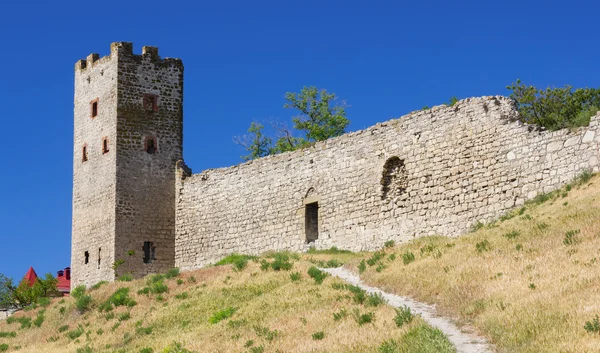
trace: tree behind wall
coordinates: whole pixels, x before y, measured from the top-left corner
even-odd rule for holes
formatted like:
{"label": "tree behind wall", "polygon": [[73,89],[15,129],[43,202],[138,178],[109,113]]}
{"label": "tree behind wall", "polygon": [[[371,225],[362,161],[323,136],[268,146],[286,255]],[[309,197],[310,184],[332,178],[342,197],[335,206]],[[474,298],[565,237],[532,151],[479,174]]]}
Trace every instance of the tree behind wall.
{"label": "tree behind wall", "polygon": [[512,91],[510,97],[516,101],[518,110],[524,122],[541,126],[551,130],[556,130],[564,128],[574,128],[588,125],[591,117],[597,113],[600,109],[600,89],[588,88],[579,88],[575,90],[569,85],[562,88],[553,88],[539,89],[535,86],[523,84],[519,79],[516,82],[506,88]]}
{"label": "tree behind wall", "polygon": [[284,108],[297,110],[298,114],[292,118],[293,129],[289,129],[285,124],[277,123],[271,123],[272,128],[278,133],[275,139],[265,135],[263,131],[264,125],[253,122],[248,130],[248,135],[237,137],[234,141],[246,148],[249,153],[241,158],[245,160],[249,160],[269,155],[295,150],[312,145],[314,142],[321,141],[344,134],[349,121],[346,117],[345,104],[337,102],[336,93],[329,93],[325,90],[311,86],[302,88],[301,93],[286,93]]}

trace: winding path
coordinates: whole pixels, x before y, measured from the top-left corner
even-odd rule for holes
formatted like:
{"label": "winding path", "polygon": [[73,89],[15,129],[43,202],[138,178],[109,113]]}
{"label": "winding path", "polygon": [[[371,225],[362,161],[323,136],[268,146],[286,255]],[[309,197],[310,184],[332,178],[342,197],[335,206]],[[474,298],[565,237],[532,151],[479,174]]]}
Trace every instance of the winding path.
{"label": "winding path", "polygon": [[363,284],[358,276],[342,267],[337,268],[327,268],[322,270],[334,276],[336,276],[352,284],[360,287],[370,293],[378,293],[391,305],[395,307],[406,306],[410,308],[413,313],[419,314],[430,325],[442,331],[456,348],[458,353],[492,353],[493,351],[491,347],[484,338],[478,336],[473,334],[463,332],[447,318],[437,316],[433,306],[422,303],[400,296],[385,292],[375,287],[371,287]]}

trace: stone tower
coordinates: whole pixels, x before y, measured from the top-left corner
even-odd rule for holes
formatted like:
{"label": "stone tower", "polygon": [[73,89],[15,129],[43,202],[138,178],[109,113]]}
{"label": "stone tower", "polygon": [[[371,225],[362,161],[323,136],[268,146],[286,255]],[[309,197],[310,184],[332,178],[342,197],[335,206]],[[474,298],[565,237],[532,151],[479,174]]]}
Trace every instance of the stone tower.
{"label": "stone tower", "polygon": [[165,271],[175,265],[175,174],[177,161],[182,158],[183,96],[183,65],[180,59],[160,58],[156,47],[143,47],[141,55],[133,54],[132,43],[118,42],[111,44],[110,55],[100,58],[98,54],[90,54],[87,59],[78,61],[75,67],[72,250],[71,266],[73,287],[80,284],[90,285],[102,280],[114,280],[115,276],[130,273],[136,277],[151,273]]}

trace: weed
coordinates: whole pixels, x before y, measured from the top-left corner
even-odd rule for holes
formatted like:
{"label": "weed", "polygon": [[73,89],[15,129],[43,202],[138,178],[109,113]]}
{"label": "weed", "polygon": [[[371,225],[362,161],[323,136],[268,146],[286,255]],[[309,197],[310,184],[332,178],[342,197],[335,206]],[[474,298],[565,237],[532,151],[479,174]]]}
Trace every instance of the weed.
{"label": "weed", "polygon": [[261,337],[270,342],[271,341],[279,335],[279,331],[277,330],[270,330],[268,327],[254,326],[255,334],[256,332],[257,336]]}
{"label": "weed", "polygon": [[447,104],[447,105],[451,107],[453,106],[458,102],[458,98],[455,96],[454,96],[450,98]]}
{"label": "weed", "polygon": [[368,295],[366,303],[367,306],[371,306],[376,307],[380,305],[381,304],[385,304],[386,301],[385,300],[380,293],[372,293]]}
{"label": "weed", "polygon": [[0,344],[0,352],[3,352],[8,351],[9,347],[9,345],[7,344]]}
{"label": "weed", "polygon": [[0,330],[0,338],[12,338],[16,337],[16,332],[12,331],[13,332],[1,332]]}
{"label": "weed", "polygon": [[104,334],[104,330],[102,329],[98,329],[96,332],[97,335],[100,336]]}
{"label": "weed", "polygon": [[534,283],[530,283],[529,286],[529,287],[531,290],[535,290],[536,288],[536,287]]}
{"label": "weed", "polygon": [[384,245],[385,248],[390,248],[395,246],[395,241],[393,240],[389,240],[385,242]]}
{"label": "weed", "polygon": [[137,291],[137,294],[140,295],[148,295],[150,293],[150,289],[149,287],[145,287]]}
{"label": "weed", "polygon": [[250,348],[250,352],[253,353],[264,353],[264,348],[261,344],[260,346],[258,346]]}
{"label": "weed", "polygon": [[379,263],[377,267],[376,268],[376,272],[378,272],[378,273],[384,270],[386,267],[383,263]]}
{"label": "weed", "polygon": [[260,268],[262,271],[266,271],[270,268],[270,264],[266,259],[262,259],[260,262]]}
{"label": "weed", "polygon": [[190,295],[186,292],[182,292],[182,293],[175,295],[175,298],[181,300],[187,299],[189,296]]}
{"label": "weed", "polygon": [[177,267],[169,269],[166,273],[165,276],[167,279],[171,279],[176,277],[179,276],[180,272],[179,268],[175,268]]}
{"label": "weed", "polygon": [[117,280],[123,282],[131,282],[133,279],[133,275],[131,274],[124,274],[120,276],[119,276]]}
{"label": "weed", "polygon": [[181,285],[185,282],[184,281],[183,279],[177,279],[177,285]]}
{"label": "weed", "polygon": [[307,253],[312,254],[332,254],[330,255],[337,254],[348,254],[352,253],[351,251],[347,250],[338,249],[338,248],[334,246],[329,249],[321,250],[317,250],[313,247],[310,248]]}
{"label": "weed", "polygon": [[390,262],[395,260],[397,256],[395,253],[393,253],[389,255],[388,259]]}
{"label": "weed", "polygon": [[301,279],[301,274],[299,272],[295,272],[290,274],[290,279],[294,282],[300,281]]}
{"label": "weed", "polygon": [[362,259],[358,266],[359,274],[365,273],[364,272],[366,269],[366,263],[364,259]]}
{"label": "weed", "polygon": [[479,221],[478,221],[472,225],[470,230],[471,232],[475,232],[481,229],[485,226],[485,224]]}
{"label": "weed", "polygon": [[106,321],[112,320],[115,316],[115,314],[111,312],[111,313],[106,314],[104,317]]}
{"label": "weed", "polygon": [[136,333],[139,335],[148,335],[152,334],[153,330],[153,329],[151,326],[147,327],[143,327],[141,326],[136,328]]}
{"label": "weed", "polygon": [[131,317],[130,313],[129,312],[125,312],[120,314],[119,313],[118,320],[121,321],[125,321],[130,319]]}
{"label": "weed", "polygon": [[245,342],[244,347],[247,348],[248,348],[254,345],[254,341],[253,340],[249,340]]}
{"label": "weed", "polygon": [[343,308],[339,311],[334,313],[333,314],[334,321],[338,321],[344,319],[347,315],[347,310]]}
{"label": "weed", "polygon": [[415,257],[413,253],[408,250],[402,255],[402,258],[404,265],[407,265],[415,261]]}
{"label": "weed", "polygon": [[572,230],[568,231],[565,233],[565,237],[563,240],[563,244],[568,246],[569,245],[575,245],[579,243],[581,241],[577,236],[580,232],[579,228],[576,230]]}
{"label": "weed", "polygon": [[111,331],[113,331],[113,332],[117,330],[120,326],[121,324],[122,323],[118,322],[116,323],[111,327]]}
{"label": "weed", "polygon": [[73,340],[78,338],[84,333],[84,329],[83,326],[80,325],[75,329],[68,332],[67,332],[66,336],[70,339]]}
{"label": "weed", "polygon": [[78,311],[81,313],[85,312],[85,311],[89,310],[90,307],[92,303],[92,297],[89,295],[83,295],[76,299],[75,305]]}
{"label": "weed", "polygon": [[320,340],[324,339],[325,335],[324,331],[319,331],[312,334],[312,339],[315,340]]}
{"label": "weed", "polygon": [[568,204],[568,202],[564,202],[563,205],[563,206],[567,206]]}
{"label": "weed", "polygon": [[518,243],[520,244],[516,244],[515,249],[518,251],[522,250],[523,248],[522,244]]}
{"label": "weed", "polygon": [[60,339],[60,336],[52,336],[48,338],[45,340],[49,343],[56,342]]}
{"label": "weed", "polygon": [[314,266],[313,266],[309,268],[308,272],[307,272],[310,277],[314,279],[316,284],[321,284],[326,277],[327,277],[327,273],[322,271],[316,267]]}
{"label": "weed", "polygon": [[76,353],[91,353],[93,352],[92,348],[87,345],[85,347],[81,347],[76,349]]}
{"label": "weed", "polygon": [[483,241],[476,243],[476,248],[477,252],[481,253],[490,250],[490,244],[487,239],[483,240]]}
{"label": "weed", "polygon": [[587,332],[594,333],[599,333],[600,331],[600,319],[597,314],[596,316],[593,320],[585,322],[584,328]]}
{"label": "weed", "polygon": [[66,311],[66,308],[61,306],[59,309],[59,313],[62,315],[64,315]]}
{"label": "weed", "polygon": [[162,282],[157,282],[153,283],[150,287],[150,292],[154,293],[155,294],[159,294],[168,292],[168,287],[165,283],[161,281]]}
{"label": "weed", "polygon": [[234,307],[229,307],[224,309],[223,309],[216,312],[209,318],[209,323],[214,324],[215,324],[223,320],[230,318],[238,309]]}
{"label": "weed", "polygon": [[20,323],[21,324],[20,329],[26,329],[31,328],[32,320],[30,317],[21,317],[17,318],[13,321],[9,322],[7,319],[7,323],[16,322]]}
{"label": "weed", "polygon": [[99,289],[102,285],[109,283],[106,281],[101,281],[99,282],[98,282],[90,287],[90,289],[95,290]]}
{"label": "weed", "polygon": [[538,231],[542,231],[546,230],[549,226],[548,224],[544,223],[537,223],[535,227]]}
{"label": "weed", "polygon": [[164,349],[162,353],[191,353],[193,352],[189,350],[185,348],[184,348],[182,344],[178,342],[174,342],[166,348]]}
{"label": "weed", "polygon": [[358,309],[354,309],[354,317],[359,326],[361,326],[365,324],[370,323],[374,320],[375,316],[374,312],[370,312],[363,314],[361,314]]}
{"label": "weed", "polygon": [[161,274],[151,274],[153,275],[149,275],[146,280],[146,284],[149,286],[155,283],[162,282],[164,281],[165,277],[165,275]]}
{"label": "weed", "polygon": [[513,239],[519,236],[520,234],[521,233],[513,229],[513,231],[503,234],[503,238],[504,237],[508,239]]}
{"label": "weed", "polygon": [[573,182],[576,186],[580,186],[587,183],[593,176],[594,174],[589,170],[584,170],[583,172],[576,177],[575,177]]}
{"label": "weed", "polygon": [[51,302],[50,298],[46,297],[41,297],[37,299],[37,304],[44,308],[50,305],[51,303]]}
{"label": "weed", "polygon": [[190,276],[187,281],[189,282],[187,283],[196,283],[197,281],[195,277],[194,276]]}
{"label": "weed", "polygon": [[229,327],[234,328],[238,328],[246,325],[247,324],[247,320],[246,319],[243,319],[239,320],[230,320],[227,324]]}
{"label": "weed", "polygon": [[288,271],[289,269],[290,271],[293,266],[293,264],[294,263],[290,262],[290,255],[287,253],[283,252],[279,252],[271,255],[271,256],[274,260],[270,265],[273,270],[276,271],[284,270]]}
{"label": "weed", "polygon": [[397,308],[396,311],[396,316],[394,317],[394,321],[397,327],[401,327],[406,324],[408,324],[413,321],[414,316],[411,311],[411,309],[407,306],[402,306],[404,307]]}
{"label": "weed", "polygon": [[152,348],[146,347],[144,348],[142,348],[139,353],[154,353],[154,350]]}
{"label": "weed", "polygon": [[45,319],[44,315],[44,311],[42,309],[42,312],[41,310],[33,321],[33,323],[36,327],[40,328],[43,323]]}
{"label": "weed", "polygon": [[385,255],[386,254],[382,251],[375,251],[369,259],[367,259],[367,263],[369,266],[373,266],[382,259]]}

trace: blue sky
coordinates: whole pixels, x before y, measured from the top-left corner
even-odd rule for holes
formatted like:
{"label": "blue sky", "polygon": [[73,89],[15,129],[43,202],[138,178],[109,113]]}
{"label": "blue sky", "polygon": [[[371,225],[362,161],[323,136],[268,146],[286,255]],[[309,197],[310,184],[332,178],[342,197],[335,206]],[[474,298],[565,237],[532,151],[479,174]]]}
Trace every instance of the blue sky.
{"label": "blue sky", "polygon": [[462,97],[507,94],[505,86],[520,77],[524,82],[542,86],[599,86],[600,56],[598,15],[600,4],[596,1],[370,1],[153,1],[105,1],[97,2],[3,0],[0,7],[0,105],[2,109],[2,171],[0,175],[0,272],[19,280],[32,264],[39,274],[58,270],[70,264],[73,108],[73,69],[75,61],[93,52],[108,55],[110,42],[131,41],[139,54],[143,45],[159,46],[161,57],[182,57],[185,67],[184,156],[194,171],[237,164],[244,151],[232,142],[232,136],[243,134],[252,121],[289,120],[293,113],[282,108],[285,92],[297,92],[304,86],[312,85],[332,91],[351,106],[347,110],[351,130],[358,130],[420,108],[440,104],[453,96]]}

